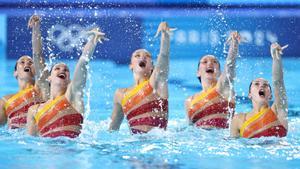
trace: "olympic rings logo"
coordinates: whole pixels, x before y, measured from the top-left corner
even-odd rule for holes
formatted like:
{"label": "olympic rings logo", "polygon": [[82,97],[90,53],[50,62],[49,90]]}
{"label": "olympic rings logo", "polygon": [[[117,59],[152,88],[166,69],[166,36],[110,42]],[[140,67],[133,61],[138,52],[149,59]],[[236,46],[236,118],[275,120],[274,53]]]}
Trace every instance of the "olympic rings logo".
{"label": "olympic rings logo", "polygon": [[82,43],[87,40],[86,31],[89,29],[77,24],[73,24],[67,27],[64,26],[60,24],[55,24],[57,25],[53,25],[48,31],[48,40],[49,40],[61,50],[65,52],[72,52],[74,48],[77,50],[81,48],[82,47]]}

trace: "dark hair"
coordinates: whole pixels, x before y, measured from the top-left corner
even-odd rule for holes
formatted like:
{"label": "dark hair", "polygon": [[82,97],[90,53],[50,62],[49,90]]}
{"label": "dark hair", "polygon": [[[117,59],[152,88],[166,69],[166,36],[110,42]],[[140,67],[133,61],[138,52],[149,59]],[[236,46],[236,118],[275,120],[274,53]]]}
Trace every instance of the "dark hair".
{"label": "dark hair", "polygon": [[[59,64],[63,63],[64,64],[63,62],[60,62],[56,63],[52,63],[51,67],[49,71],[49,76],[50,76],[52,71],[55,65],[56,66],[58,64]],[[51,87],[51,83],[49,81],[49,87]]]}
{"label": "dark hair", "polygon": [[17,71],[17,66],[18,62],[16,62],[14,67],[14,71]]}
{"label": "dark hair", "polygon": [[55,62],[57,63],[52,63],[51,67],[49,71],[50,76],[51,74],[51,73],[54,67],[55,66],[59,64],[63,64],[67,66],[68,70],[69,70],[69,68],[65,63],[61,62]]}
{"label": "dark hair", "polygon": [[[199,60],[197,68],[197,72],[198,71],[200,66],[201,60],[203,57]],[[220,71],[221,70],[221,66],[219,60],[216,59],[217,62],[219,66]],[[197,77],[200,83],[201,83],[201,77],[199,76]]]}
{"label": "dark hair", "polygon": [[[252,80],[249,86],[249,92],[247,93],[250,93],[252,84],[253,84],[253,82]],[[272,94],[272,89],[269,83],[268,82],[269,89],[270,87],[270,91]]]}
{"label": "dark hair", "polygon": [[24,55],[20,57],[16,62],[14,67],[14,71],[17,71],[17,67],[19,59],[26,56],[27,57],[31,58],[32,59],[31,57],[27,55]]}
{"label": "dark hair", "polygon": [[53,64],[50,69],[49,74],[50,76],[53,69],[56,64]]}
{"label": "dark hair", "polygon": [[[50,76],[53,69],[55,65],[59,64],[57,63],[53,63],[49,71],[49,76]],[[51,87],[51,84],[49,80],[49,87]]]}

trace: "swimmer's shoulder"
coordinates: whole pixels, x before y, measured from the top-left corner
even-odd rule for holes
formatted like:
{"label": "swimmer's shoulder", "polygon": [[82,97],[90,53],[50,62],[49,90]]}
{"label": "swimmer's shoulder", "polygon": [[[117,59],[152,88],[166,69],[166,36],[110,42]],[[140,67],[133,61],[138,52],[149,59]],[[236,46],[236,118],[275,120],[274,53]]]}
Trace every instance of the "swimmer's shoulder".
{"label": "swimmer's shoulder", "polygon": [[187,97],[188,98],[186,98],[184,103],[186,108],[189,108],[190,107],[193,100],[193,99],[199,95],[199,93],[196,93],[192,95]]}
{"label": "swimmer's shoulder", "polygon": [[239,113],[234,115],[233,120],[237,125],[238,123],[239,129],[241,127],[243,123],[247,120],[246,117],[247,119],[247,114],[249,113]]}
{"label": "swimmer's shoulder", "polygon": [[188,96],[185,100],[185,106],[191,105],[190,104],[194,96],[193,94],[192,96]]}
{"label": "swimmer's shoulder", "polygon": [[123,96],[124,94],[130,90],[130,88],[118,88],[115,93],[115,95]]}
{"label": "swimmer's shoulder", "polygon": [[116,89],[114,97],[115,102],[117,102],[121,104],[122,98],[123,100],[125,93],[130,89],[128,88],[119,88],[117,89]]}
{"label": "swimmer's shoulder", "polygon": [[0,103],[1,102],[4,104],[13,96],[16,94],[9,94],[4,96],[0,99]]}
{"label": "swimmer's shoulder", "polygon": [[201,92],[198,92],[192,95],[187,97],[185,101],[187,102],[185,103],[191,103],[192,101],[193,100],[199,96],[200,94],[201,96]]}
{"label": "swimmer's shoulder", "polygon": [[28,111],[29,114],[33,116],[35,116],[36,113],[41,109],[42,109],[45,103],[40,103],[42,104],[37,104],[30,106],[29,110]]}

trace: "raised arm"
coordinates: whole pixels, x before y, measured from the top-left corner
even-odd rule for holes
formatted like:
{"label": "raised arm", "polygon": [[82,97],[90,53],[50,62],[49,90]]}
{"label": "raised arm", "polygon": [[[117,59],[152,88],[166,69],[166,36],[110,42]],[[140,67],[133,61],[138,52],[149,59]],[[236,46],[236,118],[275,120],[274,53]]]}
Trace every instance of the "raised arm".
{"label": "raised arm", "polygon": [[159,26],[156,35],[157,37],[159,33],[161,33],[161,37],[160,52],[157,59],[157,63],[150,78],[150,82],[156,91],[158,91],[159,95],[164,98],[167,98],[168,96],[167,84],[169,69],[170,41],[170,35],[171,28],[169,28],[167,23],[165,22],[161,22]]}
{"label": "raised arm", "polygon": [[33,60],[36,74],[35,76],[36,82],[36,86],[38,87],[42,94],[43,99],[46,100],[49,98],[50,90],[49,83],[46,79],[48,78],[49,74],[48,70],[46,68],[45,61],[43,57],[42,48],[42,44],[40,26],[40,17],[36,15],[32,15],[28,23],[28,27],[31,28],[32,28],[32,46]]}
{"label": "raised arm", "polygon": [[120,99],[122,98],[123,92],[122,93],[120,89],[118,89],[115,93],[113,104],[113,111],[111,116],[111,120],[112,120],[109,127],[109,131],[119,130],[121,124],[124,117],[124,115],[122,109]]}
{"label": "raised arm", "polygon": [[283,49],[287,47],[287,45],[283,47],[282,47],[277,43],[273,43],[271,46],[270,51],[271,49],[271,55],[273,59],[272,75],[274,90],[275,99],[272,108],[276,113],[277,111],[277,116],[279,120],[282,124],[287,130],[288,124],[287,119],[288,107],[288,103],[286,93],[283,76],[282,62],[281,58],[282,52]]}
{"label": "raised arm", "polygon": [[91,37],[86,44],[83,49],[82,55],[80,57],[76,65],[75,69],[74,76],[67,90],[65,95],[66,97],[78,111],[82,113],[84,112],[83,107],[83,90],[85,86],[86,82],[87,74],[87,65],[93,55],[96,46],[98,41],[103,42],[100,40],[104,39],[104,33],[100,32],[98,28],[96,28],[92,30],[87,33],[91,35]]}
{"label": "raised arm", "polygon": [[230,99],[234,98],[234,91],[233,84],[233,80],[235,77],[235,69],[236,59],[238,52],[238,48],[240,41],[240,36],[237,31],[233,32],[232,32],[226,43],[229,43],[229,49],[228,53],[224,67],[224,70],[221,75],[217,83],[217,90],[221,93],[223,97],[227,98],[230,96],[232,97],[228,99]]}

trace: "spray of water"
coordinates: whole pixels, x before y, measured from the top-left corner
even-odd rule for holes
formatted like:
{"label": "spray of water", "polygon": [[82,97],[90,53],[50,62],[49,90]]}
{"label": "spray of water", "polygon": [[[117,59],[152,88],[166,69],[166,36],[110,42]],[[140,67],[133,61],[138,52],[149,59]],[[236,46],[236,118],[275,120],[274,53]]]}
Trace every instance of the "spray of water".
{"label": "spray of water", "polygon": [[[216,25],[217,31],[222,32],[220,33],[221,35],[222,41],[226,42],[225,41],[226,38],[229,34],[230,30],[230,26],[227,22],[224,12],[221,5],[219,4],[216,9],[215,12],[216,16],[215,14],[210,21],[212,23]],[[227,99],[228,103],[227,108],[229,112],[228,122],[229,124],[229,130],[230,132],[231,123],[234,113],[234,108],[230,108],[230,104],[235,96],[232,96],[232,92],[229,92],[229,95]],[[226,73],[226,77],[229,83],[229,85],[230,91],[234,91],[234,85],[232,81],[229,79],[231,78],[229,73]],[[226,58],[226,57],[228,54],[228,49],[226,43],[223,43],[223,57]],[[225,65],[231,64],[233,63],[226,63],[229,62],[225,59],[226,61]],[[220,38],[218,41],[219,44],[222,43]],[[215,53],[217,52],[217,48],[214,52]]]}
{"label": "spray of water", "polygon": [[85,117],[85,122],[89,116],[89,115],[91,111],[90,101],[91,95],[92,82],[91,77],[90,67],[89,65],[85,66],[87,67],[87,72],[88,70],[87,77],[87,84],[88,84],[86,88],[86,96],[87,100],[86,103],[85,115],[84,119]]}

